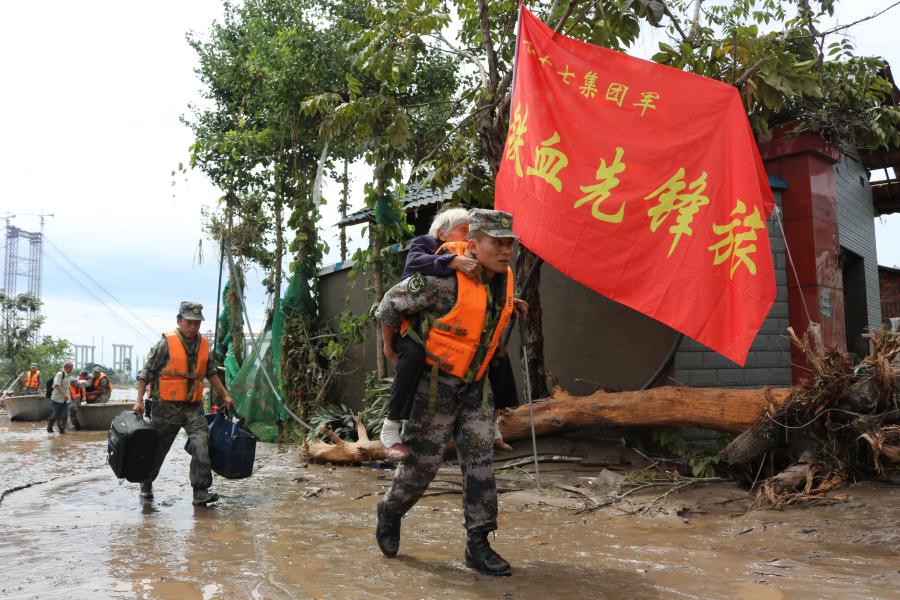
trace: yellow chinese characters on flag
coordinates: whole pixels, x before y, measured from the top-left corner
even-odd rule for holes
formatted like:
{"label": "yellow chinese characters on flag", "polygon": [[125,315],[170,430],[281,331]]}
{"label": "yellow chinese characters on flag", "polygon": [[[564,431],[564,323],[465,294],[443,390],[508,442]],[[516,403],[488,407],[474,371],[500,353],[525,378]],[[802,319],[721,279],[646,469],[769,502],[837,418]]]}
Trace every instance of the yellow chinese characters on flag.
{"label": "yellow chinese characters on flag", "polygon": [[550,30],[526,9],[522,9],[509,131],[496,184],[495,207],[513,213],[516,231],[524,244],[562,272],[602,294],[665,323],[741,364],[774,300],[775,280],[766,222],[773,207],[772,194],[737,90],[726,84],[573,40]]}

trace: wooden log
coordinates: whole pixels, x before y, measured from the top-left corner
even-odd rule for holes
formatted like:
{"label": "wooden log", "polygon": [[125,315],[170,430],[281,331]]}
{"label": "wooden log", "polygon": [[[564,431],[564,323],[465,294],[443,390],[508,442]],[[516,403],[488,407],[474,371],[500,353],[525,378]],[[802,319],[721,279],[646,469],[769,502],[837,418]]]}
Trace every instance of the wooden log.
{"label": "wooden log", "polygon": [[[551,398],[534,403],[535,430],[538,436],[553,434],[594,425],[694,427],[738,433],[753,425],[765,410],[780,407],[789,396],[790,390],[785,388],[771,389],[738,389],[671,387],[660,387],[647,390],[610,393],[600,391],[588,396],[573,396],[562,390],[555,390]],[[500,418],[501,433],[507,441],[530,438],[530,423],[527,404],[512,411],[503,413]]]}
{"label": "wooden log", "polygon": [[[647,390],[610,393],[598,392],[588,396],[573,396],[562,390],[555,390],[551,397],[534,403],[535,428],[538,436],[546,436],[595,425],[695,427],[730,432],[739,432],[751,426],[765,410],[774,410],[781,406],[789,395],[790,389],[741,389],[662,387]],[[358,420],[359,442],[342,441],[333,434],[329,436],[334,444],[318,441],[310,445],[308,451],[309,459],[318,462],[350,463],[385,459],[384,450],[378,440],[370,441]],[[527,404],[503,413],[498,420],[505,441],[513,441],[530,438],[530,422]]]}

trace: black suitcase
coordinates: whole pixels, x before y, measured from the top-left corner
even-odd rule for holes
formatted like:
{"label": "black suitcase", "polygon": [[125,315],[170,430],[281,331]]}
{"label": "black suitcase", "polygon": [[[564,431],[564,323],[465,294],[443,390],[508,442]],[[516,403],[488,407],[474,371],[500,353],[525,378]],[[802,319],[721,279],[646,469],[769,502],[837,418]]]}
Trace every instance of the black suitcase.
{"label": "black suitcase", "polygon": [[132,411],[128,410],[123,412],[112,421],[108,434],[108,462],[117,478],[126,480],[133,483],[141,482],[147,479],[151,473],[158,440],[158,434],[142,416],[138,416]]}

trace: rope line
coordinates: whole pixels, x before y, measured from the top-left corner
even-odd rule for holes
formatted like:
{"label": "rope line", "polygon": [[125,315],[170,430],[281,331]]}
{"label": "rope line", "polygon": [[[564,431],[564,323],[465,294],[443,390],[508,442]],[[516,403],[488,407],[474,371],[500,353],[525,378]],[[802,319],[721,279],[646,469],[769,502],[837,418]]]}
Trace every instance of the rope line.
{"label": "rope line", "polygon": [[794,274],[801,301],[809,324],[814,322],[812,318],[804,296],[798,272],[795,265],[786,237],[781,218],[782,209],[776,205],[773,211],[776,217],[780,232],[785,245],[785,249],[788,261]]}

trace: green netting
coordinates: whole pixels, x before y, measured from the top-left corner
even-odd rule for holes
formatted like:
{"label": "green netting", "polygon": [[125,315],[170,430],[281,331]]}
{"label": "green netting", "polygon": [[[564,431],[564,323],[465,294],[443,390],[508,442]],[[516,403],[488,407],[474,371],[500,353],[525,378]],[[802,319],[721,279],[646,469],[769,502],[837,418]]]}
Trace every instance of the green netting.
{"label": "green netting", "polygon": [[388,195],[377,199],[375,203],[374,212],[376,223],[381,224],[388,225],[401,222],[401,217],[399,213],[392,204]]}
{"label": "green netting", "polygon": [[225,386],[229,387],[234,377],[240,369],[240,365],[237,361],[233,351],[232,334],[232,323],[236,320],[238,329],[243,330],[243,315],[239,312],[233,315],[228,302],[228,295],[230,291],[231,282],[229,279],[222,292],[222,308],[218,318],[218,335],[215,345],[215,355],[217,363],[222,365],[225,369]]}
{"label": "green netting", "polygon": [[[281,345],[284,328],[284,310],[296,310],[313,314],[314,305],[310,288],[306,279],[295,274],[291,279],[283,298],[276,301],[271,326],[260,333],[257,346],[252,344],[242,366],[237,364],[229,336],[224,362],[227,386],[235,402],[236,413],[243,419],[245,426],[262,442],[276,442],[279,434],[279,424],[288,418],[287,412],[275,395],[261,369],[265,369],[283,397],[283,389],[280,375]],[[224,310],[219,323],[221,339],[221,329],[229,330],[229,320],[223,320]]]}
{"label": "green netting", "polygon": [[[273,366],[274,345],[271,331],[265,330],[260,334],[257,345],[252,346],[243,364],[229,386],[229,390],[234,399],[236,412],[243,420],[245,426],[260,440],[266,442],[278,441],[279,429],[278,423],[284,421],[288,415],[273,393],[261,369],[266,369],[274,382],[276,382]],[[255,351],[257,346],[260,352]]]}

